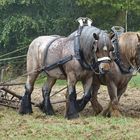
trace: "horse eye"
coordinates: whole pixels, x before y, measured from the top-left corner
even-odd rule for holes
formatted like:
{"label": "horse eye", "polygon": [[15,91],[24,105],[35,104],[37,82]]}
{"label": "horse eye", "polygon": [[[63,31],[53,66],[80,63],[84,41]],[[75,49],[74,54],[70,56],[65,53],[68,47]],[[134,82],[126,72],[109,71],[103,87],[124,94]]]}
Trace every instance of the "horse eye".
{"label": "horse eye", "polygon": [[112,47],[108,50],[110,51],[114,51],[114,47]]}

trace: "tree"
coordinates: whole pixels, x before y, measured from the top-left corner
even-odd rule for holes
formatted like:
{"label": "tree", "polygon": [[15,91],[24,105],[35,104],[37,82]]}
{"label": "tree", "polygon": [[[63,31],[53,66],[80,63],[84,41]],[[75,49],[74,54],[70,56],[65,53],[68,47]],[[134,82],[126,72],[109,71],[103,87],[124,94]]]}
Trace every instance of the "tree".
{"label": "tree", "polygon": [[140,6],[140,1],[138,0],[103,0],[77,0],[77,2],[79,5],[83,5],[87,7],[93,12],[90,12],[94,14],[90,15],[94,18],[96,23],[100,25],[101,23],[101,27],[107,27],[107,28],[111,25],[120,25],[124,27],[125,27],[126,17],[126,12],[128,12],[128,29],[130,30],[137,31],[140,27],[136,26],[134,27],[131,21],[133,15],[133,20],[135,20],[137,24],[139,24],[138,22],[140,10],[139,4]]}

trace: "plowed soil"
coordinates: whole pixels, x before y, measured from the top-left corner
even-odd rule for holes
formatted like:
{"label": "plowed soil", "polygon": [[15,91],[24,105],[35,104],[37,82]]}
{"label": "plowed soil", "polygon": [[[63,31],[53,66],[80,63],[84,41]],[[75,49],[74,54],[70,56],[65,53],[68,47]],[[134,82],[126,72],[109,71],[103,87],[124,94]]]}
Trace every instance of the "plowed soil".
{"label": "plowed soil", "polygon": [[[135,118],[140,118],[140,89],[138,88],[132,88],[128,87],[126,91],[122,96],[120,102],[120,107],[122,112],[124,116],[127,116]],[[99,91],[98,99],[102,106],[105,108],[109,102],[109,98],[106,87],[104,86],[103,85]],[[35,101],[33,102],[38,103],[42,101],[42,98],[41,87],[37,86],[35,86],[35,88],[32,94],[32,101]],[[56,114],[63,115],[64,115],[65,109],[65,102],[61,102],[63,103],[59,103],[53,104],[54,109]],[[51,98],[51,102],[56,102],[58,101],[65,100],[65,97],[66,89],[58,93],[52,97]],[[93,115],[93,111],[90,103],[88,103],[85,109],[80,113],[82,117],[83,116],[91,116]],[[24,86],[13,86],[15,87],[10,87],[10,89],[21,95],[23,95],[24,91]],[[54,86],[54,87],[51,94],[53,94],[58,91],[64,87],[65,87],[65,85],[63,86]],[[78,86],[76,91],[81,93],[78,93],[78,98],[79,98],[83,95],[81,86]]]}

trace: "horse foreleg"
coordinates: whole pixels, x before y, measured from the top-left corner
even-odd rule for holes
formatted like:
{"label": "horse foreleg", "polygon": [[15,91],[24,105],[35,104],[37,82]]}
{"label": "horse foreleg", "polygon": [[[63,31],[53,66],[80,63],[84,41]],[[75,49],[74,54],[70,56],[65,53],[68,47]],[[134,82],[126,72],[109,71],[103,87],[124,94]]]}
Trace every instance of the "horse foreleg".
{"label": "horse foreleg", "polygon": [[112,82],[113,83],[108,83],[107,85],[108,91],[110,98],[111,101],[110,102],[107,109],[104,110],[102,114],[105,116],[110,117],[112,116],[117,117],[121,116],[119,109],[119,104],[117,94],[117,89],[116,85]]}
{"label": "horse foreleg", "polygon": [[73,119],[79,117],[79,116],[76,109],[76,91],[75,87],[76,83],[75,75],[72,73],[67,76],[68,88],[68,92],[66,104],[66,112],[65,117],[68,119]]}
{"label": "horse foreleg", "polygon": [[92,85],[92,89],[91,92],[92,92],[90,101],[93,109],[94,115],[98,115],[101,111],[102,113],[103,108],[99,102],[98,103],[97,97],[98,91],[100,87],[100,84],[93,83],[95,84]]}
{"label": "horse foreleg", "polygon": [[54,111],[50,101],[50,96],[51,90],[56,81],[56,79],[49,77],[48,76],[47,81],[43,87],[42,89],[43,101],[41,104],[40,108],[45,114],[50,115],[54,115]]}
{"label": "horse foreleg", "polygon": [[126,91],[127,85],[125,86],[123,86],[123,88],[118,89],[117,95],[118,97],[118,101],[119,101],[123,93]]}
{"label": "horse foreleg", "polygon": [[30,74],[27,76],[27,80],[25,86],[25,92],[23,97],[22,98],[19,110],[20,115],[21,114],[31,114],[32,113],[31,98],[31,94],[33,90],[34,83],[39,73],[37,72],[35,73]]}
{"label": "horse foreleg", "polygon": [[90,101],[91,97],[91,89],[92,81],[92,77],[88,78],[83,81],[82,80],[84,91],[84,95],[81,99],[77,100],[76,104],[77,102],[77,110],[78,112],[82,111],[88,102]]}

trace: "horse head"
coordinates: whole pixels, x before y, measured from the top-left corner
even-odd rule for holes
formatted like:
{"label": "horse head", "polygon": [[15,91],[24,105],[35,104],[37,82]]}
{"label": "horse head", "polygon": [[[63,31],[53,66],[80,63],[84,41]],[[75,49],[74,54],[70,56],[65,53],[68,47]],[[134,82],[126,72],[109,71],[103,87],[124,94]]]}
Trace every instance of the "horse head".
{"label": "horse head", "polygon": [[101,30],[99,33],[99,34],[94,33],[93,36],[95,38],[95,42],[97,42],[93,45],[95,46],[94,49],[94,50],[96,54],[96,60],[95,60],[99,65],[99,71],[102,75],[103,74],[109,71],[110,69],[110,62],[111,60],[109,56],[110,56],[110,51],[113,51],[113,47],[111,43],[111,39],[109,35],[104,31]]}

